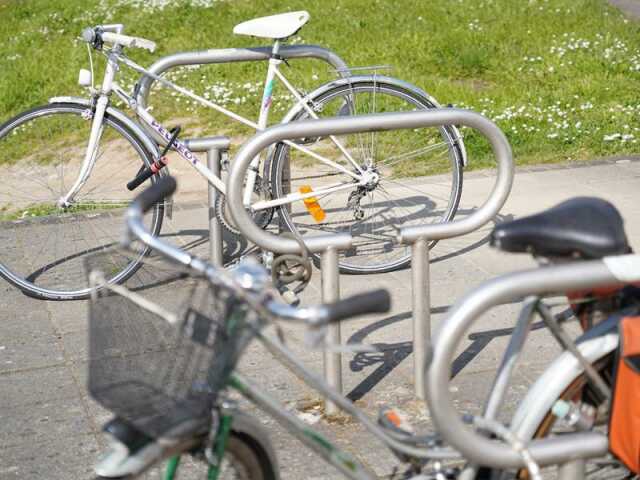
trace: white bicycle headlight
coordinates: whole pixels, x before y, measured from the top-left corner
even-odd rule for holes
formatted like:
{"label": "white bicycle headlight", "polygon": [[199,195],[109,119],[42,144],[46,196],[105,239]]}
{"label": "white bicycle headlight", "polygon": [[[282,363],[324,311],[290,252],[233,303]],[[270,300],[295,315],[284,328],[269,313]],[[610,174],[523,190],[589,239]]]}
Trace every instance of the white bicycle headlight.
{"label": "white bicycle headlight", "polygon": [[80,69],[78,79],[78,83],[79,85],[84,87],[88,87],[92,85],[92,75],[90,71],[85,69]]}

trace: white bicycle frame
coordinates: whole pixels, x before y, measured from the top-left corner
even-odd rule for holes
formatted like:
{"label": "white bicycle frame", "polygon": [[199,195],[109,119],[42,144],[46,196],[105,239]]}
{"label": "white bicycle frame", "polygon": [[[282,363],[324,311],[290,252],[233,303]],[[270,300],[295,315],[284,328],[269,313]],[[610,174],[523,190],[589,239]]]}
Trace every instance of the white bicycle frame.
{"label": "white bicycle frame", "polygon": [[[102,134],[104,115],[109,103],[109,95],[113,92],[133,109],[138,117],[151,128],[154,132],[167,141],[171,138],[170,132],[165,128],[145,109],[140,106],[133,97],[127,94],[114,80],[120,62],[134,70],[150,77],[166,86],[258,131],[264,130],[267,125],[272,99],[272,93],[276,76],[281,81],[298,102],[293,108],[302,106],[311,117],[317,120],[318,116],[310,105],[308,96],[302,97],[299,93],[278,69],[282,61],[278,55],[281,41],[275,40],[268,66],[258,124],[164,78],[155,75],[122,55],[122,47],[116,43],[106,54],[107,63],[100,91],[95,102],[90,136],[84,160],[77,180],[67,193],[59,201],[60,206],[70,206],[75,196],[86,182],[97,160],[97,146]],[[361,168],[338,139],[333,135],[327,136],[336,146],[355,171],[349,169],[303,146],[290,141],[283,141],[288,146],[304,153],[352,178],[353,182],[332,184],[307,193],[292,192],[283,197],[270,200],[262,200],[251,204],[252,195],[257,179],[261,159],[258,155],[252,162],[247,174],[243,195],[244,206],[254,211],[276,207],[313,197],[323,197],[339,191],[352,189],[358,186],[365,185],[371,180],[370,175]],[[176,138],[172,148],[222,194],[226,194],[225,182],[199,161],[195,154],[183,142]],[[122,31],[122,26],[118,25],[113,27],[117,34]]]}

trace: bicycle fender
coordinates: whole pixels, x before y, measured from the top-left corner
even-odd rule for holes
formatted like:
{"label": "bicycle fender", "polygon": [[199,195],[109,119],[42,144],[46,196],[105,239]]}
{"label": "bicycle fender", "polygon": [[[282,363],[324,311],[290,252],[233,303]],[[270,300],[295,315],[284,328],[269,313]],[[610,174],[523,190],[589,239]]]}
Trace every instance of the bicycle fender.
{"label": "bicycle fender", "polygon": [[[115,118],[129,128],[136,137],[145,147],[153,157],[157,159],[160,155],[160,151],[157,143],[147,134],[145,130],[122,111],[110,105],[106,108],[106,113]],[[80,105],[90,107],[92,102],[89,99],[81,97],[65,96],[53,97],[49,99],[49,104],[58,103],[67,103]],[[172,217],[172,210],[173,202],[171,197],[165,201],[165,214],[170,220]],[[169,174],[169,168],[165,167],[158,173],[163,176]]]}
{"label": "bicycle fender", "polygon": [[[429,94],[417,86],[403,80],[397,78],[380,75],[362,75],[358,76],[351,76],[342,78],[322,84],[314,90],[306,95],[303,99],[313,99],[322,94],[334,88],[366,81],[386,83],[409,91],[419,97],[423,97],[436,106],[436,108],[443,108],[437,100]],[[284,117],[281,123],[290,123],[304,108],[300,103],[297,103]],[[463,166],[466,167],[468,162],[466,150],[463,142],[458,144],[461,151],[463,162]],[[451,128],[457,138],[461,138],[460,132],[456,126],[450,125]]]}
{"label": "bicycle fender", "polygon": [[231,426],[232,432],[243,434],[249,437],[257,443],[259,447],[263,450],[274,469],[276,475],[275,480],[279,480],[279,468],[276,453],[272,446],[268,433],[259,421],[249,414],[239,410],[232,410],[233,420]]}

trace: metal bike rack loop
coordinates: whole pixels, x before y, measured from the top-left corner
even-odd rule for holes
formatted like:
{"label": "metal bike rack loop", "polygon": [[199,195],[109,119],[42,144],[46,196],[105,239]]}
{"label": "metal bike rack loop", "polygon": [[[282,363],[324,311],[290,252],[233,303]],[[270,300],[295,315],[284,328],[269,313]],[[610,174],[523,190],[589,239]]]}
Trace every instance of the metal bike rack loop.
{"label": "metal bike rack loop", "polygon": [[[148,68],[149,72],[158,76],[173,68],[180,66],[214,64],[238,62],[263,61],[268,61],[272,52],[272,47],[255,47],[253,48],[239,48],[215,49],[181,52],[166,56],[159,59]],[[314,58],[326,62],[340,75],[344,77],[349,76],[349,70],[347,64],[335,53],[319,46],[311,45],[285,45],[280,48],[279,55],[284,59],[307,58]],[[151,77],[143,75],[139,81],[138,92],[136,100],[142,108],[146,108],[148,95],[155,80]]]}
{"label": "metal bike rack loop", "polygon": [[[489,140],[499,166],[496,183],[489,198],[481,208],[465,219],[447,224],[403,229],[398,241],[414,244],[414,297],[419,297],[417,303],[423,310],[416,316],[421,325],[428,325],[428,256],[426,238],[440,239],[464,234],[480,227],[493,218],[505,202],[511,187],[513,176],[513,165],[510,147],[503,133],[494,123],[475,112],[447,108],[410,112],[377,114],[317,120],[309,120],[274,126],[258,133],[246,142],[233,160],[227,186],[230,211],[237,223],[241,225],[247,238],[265,250],[280,253],[300,253],[300,247],[295,240],[279,237],[261,229],[254,224],[242,205],[242,190],[245,173],[252,159],[266,148],[279,141],[310,137],[388,130],[407,129],[448,125],[463,125],[476,129]],[[337,299],[338,273],[338,251],[350,247],[351,237],[345,234],[308,237],[304,239],[309,249],[315,252],[324,252],[322,265],[323,301],[333,301]],[[333,354],[332,362],[325,361],[325,373],[330,384],[341,391],[341,362],[339,354]],[[425,339],[413,337],[418,346],[414,351],[424,359]],[[340,342],[339,331],[333,330],[331,341]],[[413,330],[427,337],[429,332],[420,327]],[[416,384],[423,385],[422,375],[415,375]],[[426,287],[426,294],[419,292]],[[419,261],[422,268],[415,266]]]}
{"label": "metal bike rack loop", "polygon": [[422,371],[431,336],[430,272],[429,259],[429,243],[433,240],[439,240],[461,236],[481,228],[496,216],[508,198],[513,182],[514,168],[511,148],[503,132],[492,122],[477,113],[463,110],[447,110],[455,115],[456,119],[446,119],[446,123],[450,123],[472,127],[485,136],[489,142],[497,161],[498,171],[494,187],[483,205],[464,219],[449,222],[401,228],[397,240],[403,244],[410,245],[412,249],[412,287],[414,386],[416,396],[424,400],[424,379]]}
{"label": "metal bike rack loop", "polygon": [[[222,154],[229,151],[230,141],[229,137],[219,136],[214,137],[208,137],[184,140],[189,149],[195,152],[207,152],[207,166],[212,172],[216,176],[220,177]],[[217,266],[223,266],[223,245],[222,228],[215,212],[215,204],[219,193],[213,185],[208,183],[208,202],[210,259],[211,263]]]}
{"label": "metal bike rack loop", "polygon": [[[640,255],[631,254],[583,262],[549,266],[510,273],[487,281],[459,300],[450,310],[438,333],[438,341],[434,343],[432,360],[424,366],[426,378],[425,394],[433,422],[444,441],[452,446],[473,463],[503,469],[524,468],[524,463],[521,454],[509,446],[495,441],[474,431],[464,424],[451,397],[449,388],[451,363],[458,348],[475,322],[486,312],[497,306],[520,300],[530,295],[544,296],[562,292],[588,290],[601,287],[620,287],[640,280]],[[603,456],[608,452],[608,438],[598,431],[567,433],[554,437],[530,440],[526,447],[540,467],[553,464],[562,466],[560,471],[562,480],[581,478],[580,474],[584,468],[584,463],[578,460]],[[516,424],[516,435],[520,433]],[[531,438],[527,435],[521,438]]]}

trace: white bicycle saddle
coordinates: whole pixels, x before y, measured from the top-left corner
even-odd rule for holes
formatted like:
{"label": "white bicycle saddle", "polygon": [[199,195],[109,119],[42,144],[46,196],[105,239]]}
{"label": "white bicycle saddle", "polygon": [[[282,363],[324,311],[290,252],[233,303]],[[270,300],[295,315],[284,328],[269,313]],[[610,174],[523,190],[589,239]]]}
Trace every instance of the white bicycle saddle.
{"label": "white bicycle saddle", "polygon": [[284,39],[296,33],[310,18],[310,14],[305,11],[298,11],[257,18],[244,22],[234,26],[233,33],[235,34],[274,39]]}

